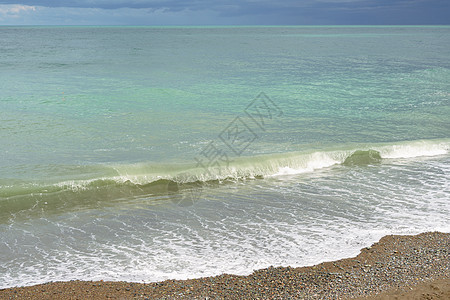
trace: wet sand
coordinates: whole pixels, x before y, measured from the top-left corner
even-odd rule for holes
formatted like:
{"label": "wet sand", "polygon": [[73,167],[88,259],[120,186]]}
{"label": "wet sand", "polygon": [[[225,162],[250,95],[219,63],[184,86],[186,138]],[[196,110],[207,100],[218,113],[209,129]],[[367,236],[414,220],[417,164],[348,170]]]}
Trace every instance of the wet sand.
{"label": "wet sand", "polygon": [[[450,299],[450,233],[431,232],[412,236],[386,236],[370,247],[364,248],[357,257],[331,262],[326,262],[315,266],[298,268],[284,267],[271,267],[256,271],[248,276],[225,275],[187,280],[171,280],[155,283],[101,282],[83,281],[57,282],[27,287],[20,287],[0,290],[0,299],[150,299],[354,299]],[[152,278],[142,278],[147,281]]]}

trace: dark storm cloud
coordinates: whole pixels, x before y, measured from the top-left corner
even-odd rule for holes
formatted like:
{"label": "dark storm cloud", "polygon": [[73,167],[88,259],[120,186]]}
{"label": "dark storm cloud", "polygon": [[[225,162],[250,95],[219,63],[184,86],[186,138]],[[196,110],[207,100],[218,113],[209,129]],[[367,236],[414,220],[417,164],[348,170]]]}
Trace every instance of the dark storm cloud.
{"label": "dark storm cloud", "polygon": [[54,8],[96,8],[108,10],[122,9],[145,9],[149,11],[172,12],[201,12],[206,15],[222,18],[241,18],[244,24],[247,17],[251,17],[259,24],[390,24],[450,24],[450,1],[446,0],[133,0],[129,1],[117,0],[0,0],[0,4],[13,4]]}
{"label": "dark storm cloud", "polygon": [[258,13],[268,9],[284,10],[297,9],[306,7],[317,8],[330,8],[339,6],[359,8],[364,7],[393,7],[409,5],[414,5],[422,3],[444,3],[449,1],[443,0],[365,0],[276,0],[272,1],[264,0],[133,0],[129,1],[119,0],[26,0],[0,0],[0,4],[18,4],[34,6],[53,7],[68,7],[91,8],[113,9],[122,8],[143,8],[160,9],[177,10],[188,9],[195,10],[212,9],[216,10],[238,8],[243,10],[256,9]]}
{"label": "dark storm cloud", "polygon": [[213,6],[217,4],[226,3],[226,1],[218,1],[196,0],[189,1],[173,0],[136,0],[132,1],[114,0],[61,0],[57,1],[53,0],[24,0],[18,1],[4,0],[0,0],[0,4],[18,4],[34,6],[52,7],[91,8],[113,9],[124,8],[132,8],[171,9],[175,10],[186,9],[202,9]]}

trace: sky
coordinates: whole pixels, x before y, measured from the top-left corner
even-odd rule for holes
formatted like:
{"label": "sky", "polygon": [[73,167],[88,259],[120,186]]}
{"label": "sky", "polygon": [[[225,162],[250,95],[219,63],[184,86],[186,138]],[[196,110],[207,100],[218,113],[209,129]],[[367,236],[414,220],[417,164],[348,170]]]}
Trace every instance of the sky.
{"label": "sky", "polygon": [[318,25],[450,25],[450,0],[128,0],[0,0],[0,25],[163,25]]}

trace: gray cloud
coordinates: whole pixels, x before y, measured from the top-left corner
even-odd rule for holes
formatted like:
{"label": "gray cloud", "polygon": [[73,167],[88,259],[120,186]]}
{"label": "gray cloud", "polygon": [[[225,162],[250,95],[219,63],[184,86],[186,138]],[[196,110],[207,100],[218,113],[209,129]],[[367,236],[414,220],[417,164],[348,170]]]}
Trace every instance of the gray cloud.
{"label": "gray cloud", "polygon": [[170,12],[203,12],[224,18],[239,18],[244,19],[250,17],[259,18],[258,24],[449,24],[450,6],[450,1],[446,0],[131,0],[127,1],[119,0],[0,0],[0,4],[15,4],[53,8],[98,8],[107,10],[124,9],[145,9],[149,11]]}
{"label": "gray cloud", "polygon": [[[122,8],[141,8],[179,10],[186,9],[194,10],[211,9],[215,9],[240,8],[244,9],[249,8],[255,8],[296,9],[308,7],[318,7],[340,5],[352,5],[356,6],[365,5],[375,5],[383,2],[391,6],[395,6],[402,3],[411,3],[422,2],[422,0],[384,0],[380,1],[376,0],[280,0],[276,1],[258,0],[168,0],[131,0],[129,1],[119,0],[44,0],[0,0],[0,4],[18,4],[34,6],[55,7],[68,7],[91,8],[113,9]],[[437,2],[433,0],[429,2]]]}
{"label": "gray cloud", "polygon": [[117,0],[61,0],[57,1],[51,0],[22,0],[18,1],[4,0],[0,0],[0,4],[18,4],[34,6],[52,7],[89,8],[115,9],[122,8],[131,8],[170,9],[178,10],[181,9],[200,9],[210,7],[219,4],[225,4],[230,1],[220,1],[194,0],[190,1],[170,0],[133,0],[129,1]]}

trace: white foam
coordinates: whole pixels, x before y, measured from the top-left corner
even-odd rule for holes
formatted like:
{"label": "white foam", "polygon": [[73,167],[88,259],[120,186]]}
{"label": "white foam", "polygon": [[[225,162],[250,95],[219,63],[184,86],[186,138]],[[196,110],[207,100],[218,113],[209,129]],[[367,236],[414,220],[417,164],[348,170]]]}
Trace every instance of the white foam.
{"label": "white foam", "polygon": [[450,147],[449,143],[442,142],[440,143],[434,143],[426,141],[417,141],[408,143],[390,146],[383,147],[379,148],[380,153],[382,158],[391,158],[389,159],[406,158],[423,157],[430,156],[435,156],[447,154]]}
{"label": "white foam", "polygon": [[[269,174],[268,176],[281,176],[301,174],[303,173],[312,172],[319,169],[327,168],[340,163],[340,161],[333,159],[331,153],[323,152],[315,152],[309,155],[306,155],[306,163],[296,163],[302,166],[279,166],[277,171],[273,174]],[[295,159],[293,159],[293,164],[295,165]]]}
{"label": "white foam", "polygon": [[313,170],[325,168],[329,167],[336,164],[340,163],[340,161],[333,159],[329,153],[318,152],[314,152],[311,156],[309,160],[308,159],[307,167],[309,170]]}
{"label": "white foam", "polygon": [[[393,183],[385,178],[408,177],[408,163],[396,169],[388,165],[341,173],[323,178],[314,178],[301,185],[295,178],[280,188],[279,180],[253,181],[245,185],[236,185],[236,192],[226,186],[216,188],[213,192],[205,189],[208,200],[188,209],[160,207],[156,209],[145,205],[146,201],[120,204],[120,214],[115,207],[101,209],[101,215],[95,209],[51,216],[52,222],[39,218],[28,220],[26,224],[15,223],[11,226],[0,227],[0,249],[5,256],[3,264],[6,271],[0,276],[0,289],[20,284],[28,285],[52,281],[79,279],[148,282],[169,279],[183,279],[215,275],[226,273],[246,275],[254,270],[271,266],[305,266],[356,255],[361,248],[368,246],[385,234],[414,234],[426,231],[449,231],[448,172],[426,171],[430,165],[448,170],[448,159],[444,157],[420,162],[424,164],[416,179],[428,183],[421,185],[401,178]],[[306,166],[313,156],[317,161],[310,166],[321,167],[336,161],[344,151],[325,154],[314,154],[297,157],[289,161]],[[284,169],[286,173],[295,172],[295,165]],[[25,253],[19,257],[14,253]]]}

